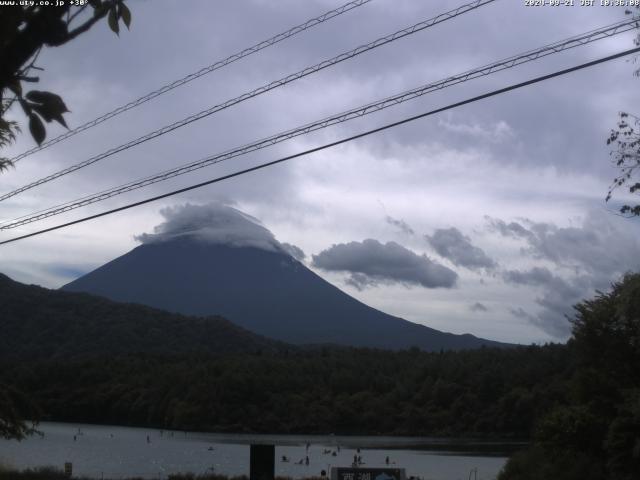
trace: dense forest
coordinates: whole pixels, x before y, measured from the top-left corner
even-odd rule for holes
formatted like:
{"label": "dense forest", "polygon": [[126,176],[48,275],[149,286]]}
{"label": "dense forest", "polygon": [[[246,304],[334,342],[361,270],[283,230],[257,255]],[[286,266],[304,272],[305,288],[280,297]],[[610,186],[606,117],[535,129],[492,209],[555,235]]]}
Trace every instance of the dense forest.
{"label": "dense forest", "polygon": [[628,275],[608,293],[601,293],[595,298],[578,304],[573,321],[573,335],[568,345],[573,365],[568,376],[561,386],[562,393],[544,414],[536,419],[532,433],[532,443],[529,449],[514,456],[509,462],[499,480],[536,480],[549,479],[572,480],[638,480],[640,472],[640,274]]}
{"label": "dense forest", "polygon": [[79,360],[4,363],[0,367],[20,389],[30,392],[46,418],[58,420],[153,426],[188,430],[368,434],[505,436],[527,438],[534,420],[563,396],[563,382],[569,374],[569,353],[564,346],[548,346],[511,349],[484,349],[463,352],[425,353],[416,349],[398,352],[378,350],[321,348],[316,350],[217,357],[207,356],[163,356],[137,355]]}

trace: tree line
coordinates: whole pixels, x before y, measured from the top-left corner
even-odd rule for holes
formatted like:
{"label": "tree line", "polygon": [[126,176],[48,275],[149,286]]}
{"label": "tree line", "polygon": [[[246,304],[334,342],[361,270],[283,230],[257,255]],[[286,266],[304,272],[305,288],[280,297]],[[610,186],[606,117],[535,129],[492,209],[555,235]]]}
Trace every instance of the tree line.
{"label": "tree line", "polygon": [[561,385],[561,393],[543,415],[537,418],[533,425],[531,447],[510,459],[499,480],[534,480],[543,479],[582,480],[637,480],[640,466],[640,274],[627,275],[607,293],[600,293],[593,299],[582,302],[576,306],[576,314],[573,320],[573,335],[567,347],[571,353],[573,365],[568,376]]}
{"label": "tree line", "polygon": [[20,390],[27,392],[42,411],[44,419],[81,422],[131,425],[190,430],[249,432],[472,436],[528,438],[534,421],[555,403],[570,372],[570,351],[564,346],[551,345],[543,347],[525,347],[508,350],[484,348],[476,351],[427,353],[415,349],[397,352],[369,349],[331,348],[217,356],[207,355],[162,355],[140,354],[73,360],[8,361],[0,368]]}

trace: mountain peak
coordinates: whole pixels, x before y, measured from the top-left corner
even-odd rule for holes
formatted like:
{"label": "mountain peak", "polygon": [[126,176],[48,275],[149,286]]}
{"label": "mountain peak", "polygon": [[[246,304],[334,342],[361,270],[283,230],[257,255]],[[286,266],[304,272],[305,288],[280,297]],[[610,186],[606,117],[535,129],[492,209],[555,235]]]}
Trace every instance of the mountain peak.
{"label": "mountain peak", "polygon": [[327,282],[281,250],[270,250],[253,246],[226,245],[218,242],[190,241],[193,236],[170,236],[173,241],[156,241],[148,242],[65,286],[63,290],[88,292],[121,302],[138,303],[173,312],[196,316],[220,315],[249,330],[268,337],[296,344],[335,344],[352,346],[401,349],[416,346],[429,351],[496,346],[500,344],[470,336],[445,333],[392,316],[365,305]]}
{"label": "mountain peak", "polygon": [[65,286],[64,290],[79,291],[100,295],[116,301],[142,304],[176,313],[194,316],[219,315],[248,330],[272,338],[295,344],[331,344],[399,349],[414,346],[429,350],[472,348],[499,344],[467,335],[463,336],[442,332],[392,316],[367,306],[324,280],[296,259],[304,258],[304,253],[296,247],[278,241],[273,234],[256,219],[230,206],[221,204],[187,205],[161,209],[164,220],[152,233],[139,235],[140,246]]}

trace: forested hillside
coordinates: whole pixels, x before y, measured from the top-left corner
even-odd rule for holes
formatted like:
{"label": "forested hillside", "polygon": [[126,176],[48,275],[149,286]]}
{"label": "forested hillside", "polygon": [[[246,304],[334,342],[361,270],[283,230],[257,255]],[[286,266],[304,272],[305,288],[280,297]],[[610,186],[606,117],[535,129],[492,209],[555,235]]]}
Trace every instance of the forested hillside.
{"label": "forested hillside", "polygon": [[42,359],[66,359],[138,353],[171,354],[201,352],[212,354],[239,352],[275,351],[284,345],[247,331],[220,317],[188,317],[134,304],[123,304],[86,294],[62,292],[17,283],[0,273],[0,359],[12,359],[23,361]]}

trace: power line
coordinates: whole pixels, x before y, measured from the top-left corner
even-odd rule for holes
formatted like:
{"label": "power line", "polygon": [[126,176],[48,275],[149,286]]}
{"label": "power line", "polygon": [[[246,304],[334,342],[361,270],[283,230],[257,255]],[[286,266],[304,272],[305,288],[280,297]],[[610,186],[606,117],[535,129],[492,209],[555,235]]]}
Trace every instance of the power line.
{"label": "power line", "polygon": [[0,224],[0,230],[6,230],[37,221],[141,188],[252,152],[302,135],[357,118],[412,100],[426,94],[476,78],[488,75],[553,54],[618,34],[635,28],[635,20],[626,20],[532,50],[438,81],[362,106],[259,140],[255,142],[141,179],[116,187],[13,219]]}
{"label": "power line", "polygon": [[370,2],[372,0],[354,0],[291,28],[270,38],[229,56],[210,65],[163,86],[139,98],[117,108],[45,142],[14,157],[10,161],[14,163],[32,154],[40,151],[69,138],[79,133],[102,123],[122,113],[132,109],[176,88],[186,84],[194,80],[271,46],[340,15]]}
{"label": "power line", "polygon": [[589,62],[534,78],[527,81],[512,85],[458,102],[373,129],[336,141],[275,160],[196,184],[100,213],[10,239],[0,241],[0,245],[7,244],[105,216],[139,206],[182,193],[216,183],[275,165],[358,139],[423,118],[455,108],[547,80],[632,54],[640,52],[640,47],[638,47]]}
{"label": "power line", "polygon": [[[627,20],[554,43],[454,76],[363,106],[287,131],[272,136],[244,146],[194,162],[136,181],[33,213],[22,216],[0,225],[0,229],[9,229],[77,208],[162,181],[242,155],[329,126],[363,116],[418,97],[427,93],[454,85],[458,83],[513,67],[545,56],[611,36],[635,28],[635,20]],[[18,221],[27,217],[31,217],[26,220]]]}
{"label": "power line", "polygon": [[393,33],[314,65],[270,83],[197,113],[126,143],[108,150],[79,163],[47,176],[0,196],[0,202],[20,193],[56,179],[102,160],[110,156],[160,136],[238,104],[244,101],[275,89],[366,52],[451,19],[480,7],[494,2],[496,0],[475,0],[475,1],[461,6],[457,8]]}

